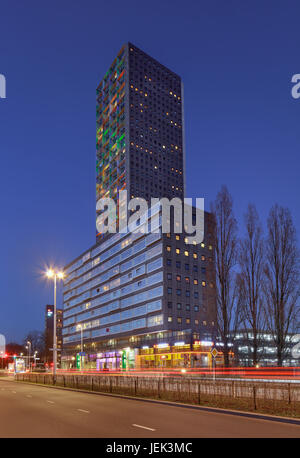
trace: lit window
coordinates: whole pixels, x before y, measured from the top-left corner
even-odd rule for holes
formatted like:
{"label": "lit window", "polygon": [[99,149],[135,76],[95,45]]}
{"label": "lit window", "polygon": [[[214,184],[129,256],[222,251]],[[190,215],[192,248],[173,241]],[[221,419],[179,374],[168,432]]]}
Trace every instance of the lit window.
{"label": "lit window", "polygon": [[198,257],[197,253],[193,253],[193,258],[195,259],[199,258]]}
{"label": "lit window", "polygon": [[202,286],[205,287],[206,286],[206,282],[204,281],[202,281]]}
{"label": "lit window", "polygon": [[182,318],[180,317],[178,317],[177,320],[178,323],[182,323]]}
{"label": "lit window", "polygon": [[186,324],[190,324],[190,318],[187,318],[186,320]]}
{"label": "lit window", "polygon": [[201,247],[204,248],[205,246],[205,244],[203,243],[201,243]]}
{"label": "lit window", "polygon": [[203,254],[201,257],[202,262],[203,261],[205,261],[205,256]]}
{"label": "lit window", "polygon": [[194,279],[194,285],[198,285],[198,279]]}
{"label": "lit window", "polygon": [[208,249],[209,247],[209,250],[212,250],[212,245],[209,245]]}
{"label": "lit window", "polygon": [[176,254],[180,254],[180,249],[178,248],[176,248]]}
{"label": "lit window", "polygon": [[172,322],[172,316],[168,316],[168,322]]}
{"label": "lit window", "polygon": [[184,252],[185,256],[189,256],[189,252],[187,251]]}
{"label": "lit window", "polygon": [[180,236],[178,235],[176,235],[176,240],[180,240]]}
{"label": "lit window", "polygon": [[181,281],[181,275],[177,275],[176,278],[177,281]]}
{"label": "lit window", "polygon": [[199,324],[199,320],[197,319],[195,319],[195,324],[198,325]]}
{"label": "lit window", "polygon": [[169,253],[171,250],[171,246],[167,246],[166,248]]}

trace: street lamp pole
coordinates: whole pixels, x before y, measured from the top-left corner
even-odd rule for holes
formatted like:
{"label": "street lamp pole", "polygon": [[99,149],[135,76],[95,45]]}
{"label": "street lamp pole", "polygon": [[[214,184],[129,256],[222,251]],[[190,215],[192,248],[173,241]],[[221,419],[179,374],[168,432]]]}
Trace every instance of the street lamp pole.
{"label": "street lamp pole", "polygon": [[79,324],[78,327],[80,328],[81,336],[81,344],[80,361],[80,369],[82,372],[83,366],[83,328],[82,324]]}
{"label": "street lamp pole", "polygon": [[47,271],[47,277],[49,278],[53,278],[54,282],[54,306],[53,321],[54,319],[53,326],[53,379],[54,383],[56,382],[57,366],[57,312],[56,308],[57,284],[57,278],[61,279],[65,278],[63,272],[56,272],[51,269]]}
{"label": "street lamp pole", "polygon": [[53,320],[54,318],[53,327],[53,375],[54,383],[56,382],[57,362],[57,341],[56,316],[57,312],[56,311],[56,307],[57,279],[57,275],[55,272],[54,277],[54,309]]}
{"label": "street lamp pole", "polygon": [[28,357],[28,367],[30,373],[30,365],[31,349],[31,342],[29,341],[27,341]]}

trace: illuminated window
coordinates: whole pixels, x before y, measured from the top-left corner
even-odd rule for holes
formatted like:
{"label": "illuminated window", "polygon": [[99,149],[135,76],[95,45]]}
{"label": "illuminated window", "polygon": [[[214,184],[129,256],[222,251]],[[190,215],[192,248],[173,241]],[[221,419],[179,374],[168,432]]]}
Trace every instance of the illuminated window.
{"label": "illuminated window", "polygon": [[168,316],[168,322],[172,322],[172,316]]}
{"label": "illuminated window", "polygon": [[199,258],[198,257],[197,253],[193,253],[193,258],[195,259]]}
{"label": "illuminated window", "polygon": [[203,243],[201,243],[201,247],[204,248],[205,246],[205,244]]}
{"label": "illuminated window", "polygon": [[209,250],[212,250],[212,245],[209,245],[208,249],[209,247]]}
{"label": "illuminated window", "polygon": [[203,261],[205,261],[205,256],[203,254],[201,257],[202,262]]}
{"label": "illuminated window", "polygon": [[188,285],[190,282],[190,278],[189,277],[185,277],[185,281]]}
{"label": "illuminated window", "polygon": [[180,240],[180,236],[178,235],[176,235],[176,240]]}
{"label": "illuminated window", "polygon": [[198,279],[194,279],[194,285],[198,285]]}
{"label": "illuminated window", "polygon": [[187,251],[184,252],[185,256],[189,256],[189,252]]}
{"label": "illuminated window", "polygon": [[204,281],[202,281],[202,286],[205,287],[206,286],[206,282]]}
{"label": "illuminated window", "polygon": [[177,320],[178,323],[182,323],[182,318],[180,317],[178,317]]}
{"label": "illuminated window", "polygon": [[199,320],[197,319],[195,319],[195,324],[198,325],[199,324]]}
{"label": "illuminated window", "polygon": [[207,321],[203,321],[203,325],[206,326],[207,325]]}
{"label": "illuminated window", "polygon": [[190,318],[187,318],[186,320],[186,324],[190,324]]}
{"label": "illuminated window", "polygon": [[171,250],[171,246],[167,246],[166,248],[169,253]]}
{"label": "illuminated window", "polygon": [[180,254],[180,249],[178,248],[176,248],[176,254]]}
{"label": "illuminated window", "polygon": [[177,281],[181,281],[181,275],[177,275],[176,278]]}

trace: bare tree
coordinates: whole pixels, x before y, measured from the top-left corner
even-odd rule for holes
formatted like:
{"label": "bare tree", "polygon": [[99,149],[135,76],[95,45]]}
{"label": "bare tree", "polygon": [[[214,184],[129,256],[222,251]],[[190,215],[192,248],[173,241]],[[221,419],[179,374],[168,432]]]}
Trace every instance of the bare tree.
{"label": "bare tree", "polygon": [[229,360],[230,344],[234,337],[233,333],[236,321],[235,308],[235,274],[233,270],[236,263],[237,243],[237,223],[233,213],[233,203],[232,198],[228,191],[227,187],[223,185],[214,202],[211,206],[211,210],[214,221],[214,240],[215,252],[216,274],[217,315],[217,322],[219,334],[223,342],[224,362],[225,366],[229,367]]}
{"label": "bare tree", "polygon": [[246,340],[248,348],[248,357],[253,361],[253,365],[257,364],[263,355],[261,333],[265,328],[262,287],[263,283],[264,267],[264,243],[262,233],[262,229],[256,209],[254,205],[249,204],[245,219],[246,233],[244,238],[240,240],[239,247],[238,259],[240,271],[237,277],[238,298],[239,304],[240,322],[243,326],[242,331]]}
{"label": "bare tree", "polygon": [[26,346],[28,341],[31,343],[31,349],[32,353],[36,351],[40,354],[38,355],[43,355],[44,351],[45,344],[44,339],[44,333],[40,331],[34,330],[32,331],[31,331],[25,336],[24,341],[24,346]]}
{"label": "bare tree", "polygon": [[299,296],[299,253],[296,240],[296,232],[289,209],[275,205],[271,210],[268,219],[268,235],[266,248],[265,287],[266,318],[269,330],[273,337],[277,352],[277,364],[281,366],[287,350],[287,336],[291,329],[292,325],[296,320],[296,315],[298,310],[297,303]]}

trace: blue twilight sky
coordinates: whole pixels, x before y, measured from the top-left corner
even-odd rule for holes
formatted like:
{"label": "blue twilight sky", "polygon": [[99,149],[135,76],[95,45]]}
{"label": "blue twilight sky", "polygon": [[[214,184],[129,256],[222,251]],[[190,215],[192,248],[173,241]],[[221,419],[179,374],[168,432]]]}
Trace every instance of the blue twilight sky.
{"label": "blue twilight sky", "polygon": [[95,88],[124,42],[132,42],[181,76],[185,85],[186,161],[187,194],[191,197],[205,197],[207,208],[222,184],[227,184],[234,198],[236,215],[241,220],[249,200],[255,203],[264,223],[271,204],[277,202],[291,209],[297,229],[300,234],[299,193],[300,101],[291,97],[291,75],[300,72],[299,33],[300,1],[257,0],[165,1],[102,1],[54,0],[50,2],[13,0],[0,6],[0,73],[5,75],[7,82],[7,99],[0,99],[0,201],[1,215],[0,238],[0,333],[5,334],[8,340],[21,340],[30,329],[43,329],[45,304],[53,301],[52,285],[43,280],[41,273],[45,265],[52,262],[63,266],[94,243],[95,225]]}

